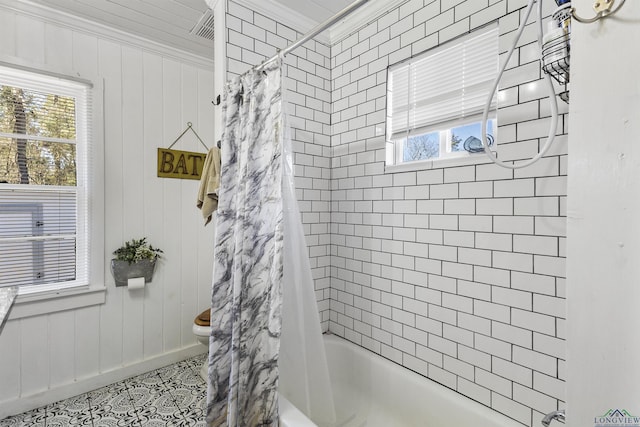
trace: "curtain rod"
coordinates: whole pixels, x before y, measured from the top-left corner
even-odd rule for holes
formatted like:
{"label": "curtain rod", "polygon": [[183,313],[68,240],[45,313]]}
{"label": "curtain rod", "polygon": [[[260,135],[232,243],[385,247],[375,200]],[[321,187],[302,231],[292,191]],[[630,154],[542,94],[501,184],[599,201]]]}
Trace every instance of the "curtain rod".
{"label": "curtain rod", "polygon": [[301,38],[287,47],[281,50],[275,55],[262,63],[265,64],[270,62],[281,56],[283,57],[289,53],[302,45],[333,25],[353,12],[369,1],[370,0],[357,0],[325,21],[316,26]]}

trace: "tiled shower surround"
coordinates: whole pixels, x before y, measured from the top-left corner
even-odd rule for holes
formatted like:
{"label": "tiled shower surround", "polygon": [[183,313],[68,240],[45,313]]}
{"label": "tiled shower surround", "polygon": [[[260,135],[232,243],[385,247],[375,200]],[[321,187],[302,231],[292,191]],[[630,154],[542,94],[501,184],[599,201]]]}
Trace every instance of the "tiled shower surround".
{"label": "tiled shower surround", "polygon": [[[296,190],[309,252],[323,330],[328,329],[330,297],[330,225],[331,131],[330,122],[331,104],[330,49],[327,45],[312,40],[285,57],[284,82],[286,103],[294,156]],[[303,35],[274,20],[252,11],[229,0],[226,15],[228,79],[277,54],[277,49],[283,49]]]}
{"label": "tiled shower surround", "polygon": [[[319,42],[311,42],[287,57],[286,82],[294,143],[297,186],[324,328],[352,341],[513,418],[528,426],[538,426],[543,414],[564,406],[565,224],[568,114],[566,104],[562,104],[556,142],[544,159],[529,168],[513,171],[482,161],[472,165],[452,165],[397,172],[385,170],[386,67],[480,27],[498,24],[501,60],[511,44],[526,4],[524,0],[409,0],[392,9],[328,47]],[[499,156],[504,160],[531,159],[545,141],[551,118],[539,67],[536,28],[532,22],[525,31],[500,85],[498,120]],[[229,72],[239,72],[267,57],[299,36],[288,27],[230,1],[227,17]],[[555,2],[544,2],[544,15],[549,15]]]}

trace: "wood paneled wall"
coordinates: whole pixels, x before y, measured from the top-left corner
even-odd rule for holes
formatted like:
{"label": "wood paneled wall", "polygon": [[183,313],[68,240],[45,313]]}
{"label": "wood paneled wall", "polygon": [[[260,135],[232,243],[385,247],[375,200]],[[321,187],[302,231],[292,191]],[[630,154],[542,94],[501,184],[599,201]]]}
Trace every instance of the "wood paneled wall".
{"label": "wood paneled wall", "polygon": [[[0,335],[0,407],[10,410],[12,403],[41,392],[92,378],[184,350],[198,348],[191,330],[194,315],[209,305],[214,231],[213,225],[204,227],[201,215],[195,206],[198,181],[156,178],[156,148],[169,146],[190,122],[206,144],[213,145],[213,62],[151,44],[93,33],[88,29],[19,12],[0,5],[0,60],[83,78],[102,80],[104,89],[104,175],[96,178],[104,181],[104,260],[104,277],[107,290],[105,304],[8,321]],[[112,252],[126,240],[146,235],[152,244],[163,249],[164,253],[153,280],[143,292],[131,292],[124,288],[115,288],[108,264]],[[195,137],[188,132],[175,147],[182,150],[205,151]]]}

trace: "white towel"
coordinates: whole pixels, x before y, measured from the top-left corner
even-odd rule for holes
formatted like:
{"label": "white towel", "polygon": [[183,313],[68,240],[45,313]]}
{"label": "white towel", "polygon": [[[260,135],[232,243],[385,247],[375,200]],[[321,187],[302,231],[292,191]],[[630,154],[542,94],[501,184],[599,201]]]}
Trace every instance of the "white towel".
{"label": "white towel", "polygon": [[217,209],[218,203],[218,193],[220,181],[220,168],[221,162],[220,151],[217,147],[213,147],[209,151],[205,159],[198,193],[197,206],[202,210],[202,214],[205,220],[205,226],[211,221],[213,212]]}

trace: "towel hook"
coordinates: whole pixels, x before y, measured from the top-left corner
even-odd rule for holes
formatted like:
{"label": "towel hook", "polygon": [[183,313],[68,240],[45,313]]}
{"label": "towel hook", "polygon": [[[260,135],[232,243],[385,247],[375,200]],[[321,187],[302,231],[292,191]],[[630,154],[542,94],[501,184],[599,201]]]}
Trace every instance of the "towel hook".
{"label": "towel hook", "polygon": [[597,0],[593,6],[594,10],[596,13],[595,17],[591,18],[583,18],[577,15],[575,8],[571,8],[571,13],[573,18],[577,21],[583,23],[593,23],[601,19],[612,15],[616,13],[624,4],[626,0],[621,0],[617,7],[613,9],[616,0]]}

